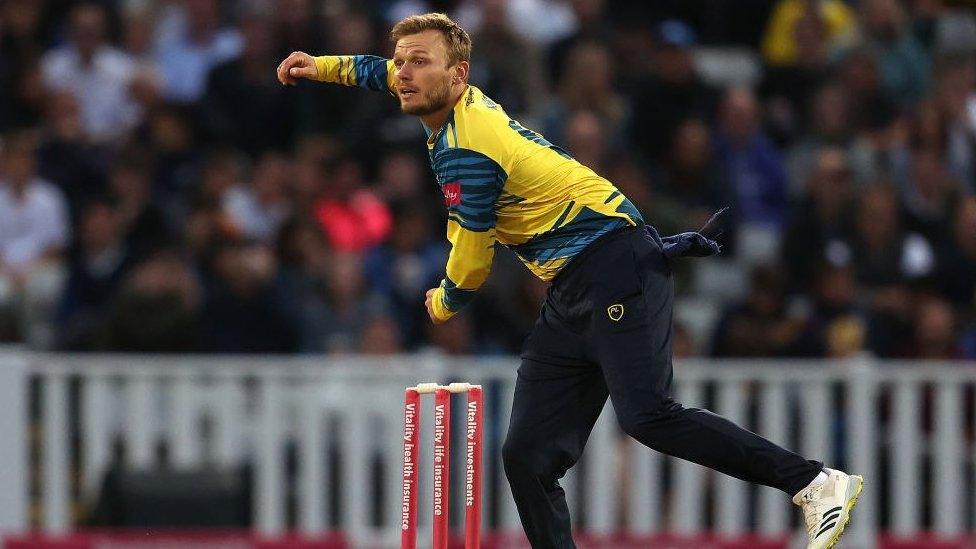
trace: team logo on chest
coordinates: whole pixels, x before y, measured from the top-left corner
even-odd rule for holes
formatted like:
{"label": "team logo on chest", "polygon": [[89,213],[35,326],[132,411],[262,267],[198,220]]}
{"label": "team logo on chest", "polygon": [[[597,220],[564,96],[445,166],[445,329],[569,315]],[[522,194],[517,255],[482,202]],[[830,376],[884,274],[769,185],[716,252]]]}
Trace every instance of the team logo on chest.
{"label": "team logo on chest", "polygon": [[621,320],[624,314],[624,306],[621,304],[614,304],[608,307],[607,311],[609,318],[615,322]]}
{"label": "team logo on chest", "polygon": [[449,207],[452,206],[456,206],[461,204],[461,182],[451,182],[443,185],[442,191],[444,195],[445,205]]}

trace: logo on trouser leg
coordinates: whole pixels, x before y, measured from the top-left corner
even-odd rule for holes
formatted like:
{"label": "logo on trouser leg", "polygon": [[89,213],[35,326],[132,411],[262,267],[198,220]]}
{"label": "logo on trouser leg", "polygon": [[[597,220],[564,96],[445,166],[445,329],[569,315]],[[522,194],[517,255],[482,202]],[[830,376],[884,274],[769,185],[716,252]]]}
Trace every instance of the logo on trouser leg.
{"label": "logo on trouser leg", "polygon": [[609,306],[607,310],[609,318],[614,321],[619,321],[623,317],[624,311],[624,306],[621,304],[616,304]]}

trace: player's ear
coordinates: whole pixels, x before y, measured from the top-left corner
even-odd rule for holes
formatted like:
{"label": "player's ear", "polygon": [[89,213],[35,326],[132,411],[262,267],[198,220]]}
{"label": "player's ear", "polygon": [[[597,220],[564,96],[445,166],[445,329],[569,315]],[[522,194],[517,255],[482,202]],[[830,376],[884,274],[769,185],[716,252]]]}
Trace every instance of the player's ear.
{"label": "player's ear", "polygon": [[468,61],[459,61],[454,67],[453,83],[460,83],[467,82],[469,73],[470,66]]}

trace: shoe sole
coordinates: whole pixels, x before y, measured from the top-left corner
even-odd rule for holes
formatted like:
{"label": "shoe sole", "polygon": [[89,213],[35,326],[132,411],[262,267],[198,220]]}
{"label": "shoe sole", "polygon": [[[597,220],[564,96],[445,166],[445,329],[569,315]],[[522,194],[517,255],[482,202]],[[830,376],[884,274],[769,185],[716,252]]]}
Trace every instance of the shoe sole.
{"label": "shoe sole", "polygon": [[[851,484],[855,484],[853,495],[849,495],[844,510],[845,516],[838,530],[829,542],[823,549],[830,549],[834,547],[844,532],[846,527],[850,520],[852,510],[858,501],[858,498],[863,489],[863,477],[856,475],[850,475]],[[851,491],[849,486],[848,491]]]}

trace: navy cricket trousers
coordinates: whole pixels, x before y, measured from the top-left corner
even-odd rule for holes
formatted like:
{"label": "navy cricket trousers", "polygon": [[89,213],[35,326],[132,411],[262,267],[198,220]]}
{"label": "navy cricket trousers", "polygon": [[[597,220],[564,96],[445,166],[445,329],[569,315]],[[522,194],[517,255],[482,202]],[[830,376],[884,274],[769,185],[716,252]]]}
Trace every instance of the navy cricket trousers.
{"label": "navy cricket trousers", "polygon": [[524,347],[516,385],[510,425],[503,449],[504,466],[525,531],[533,548],[573,548],[569,510],[559,480],[578,460],[591,430],[609,395],[621,429],[644,445],[665,454],[688,460],[743,480],[780,489],[791,496],[809,484],[824,465],[799,456],[707,410],[684,407],[672,399],[672,358],[671,354],[673,283],[669,262],[657,232],[650,226],[621,228],[597,239],[568,264],[552,283],[539,318]]}

